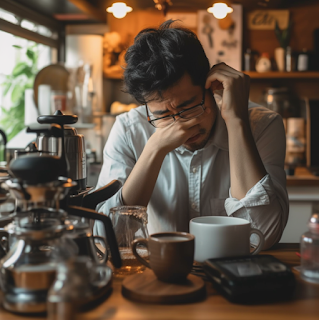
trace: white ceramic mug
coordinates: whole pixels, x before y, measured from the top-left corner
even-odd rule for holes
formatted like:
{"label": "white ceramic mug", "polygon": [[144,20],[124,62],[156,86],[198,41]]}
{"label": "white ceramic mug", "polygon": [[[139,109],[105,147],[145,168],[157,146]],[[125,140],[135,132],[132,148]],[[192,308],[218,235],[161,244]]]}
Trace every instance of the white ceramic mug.
{"label": "white ceramic mug", "polygon": [[[204,216],[191,219],[189,225],[191,234],[195,235],[195,250],[194,259],[198,262],[203,262],[208,259],[213,258],[219,258],[235,256],[240,256],[259,253],[263,246],[264,242],[264,236],[261,231],[251,228],[249,221],[240,218],[220,216]],[[258,246],[250,253],[250,238],[251,234],[257,234],[260,240]]]}

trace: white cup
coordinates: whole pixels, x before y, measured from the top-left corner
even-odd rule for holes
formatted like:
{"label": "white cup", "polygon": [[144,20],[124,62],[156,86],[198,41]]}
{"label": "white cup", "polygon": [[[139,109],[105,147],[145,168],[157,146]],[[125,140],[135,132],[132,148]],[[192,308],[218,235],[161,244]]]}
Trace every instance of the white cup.
{"label": "white cup", "polygon": [[[244,219],[232,217],[210,216],[203,216],[191,219],[189,225],[191,234],[195,235],[195,250],[194,259],[198,262],[203,262],[208,259],[213,258],[221,258],[235,256],[240,256],[259,253],[263,246],[264,242],[264,236],[261,231],[251,228],[250,222]],[[257,234],[260,240],[258,246],[250,253],[250,238],[251,234]]]}

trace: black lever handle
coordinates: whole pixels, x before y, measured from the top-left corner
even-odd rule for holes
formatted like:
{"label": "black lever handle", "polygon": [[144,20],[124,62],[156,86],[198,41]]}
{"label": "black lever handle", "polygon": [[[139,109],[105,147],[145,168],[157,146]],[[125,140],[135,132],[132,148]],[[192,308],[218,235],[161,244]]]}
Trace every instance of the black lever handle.
{"label": "black lever handle", "polygon": [[67,209],[68,214],[89,219],[92,219],[101,221],[104,225],[105,230],[108,244],[111,252],[112,260],[114,267],[119,268],[120,268],[122,264],[120,255],[116,238],[112,224],[112,223],[109,217],[101,213],[99,213],[93,210],[81,207],[75,206],[68,206]]}
{"label": "black lever handle", "polygon": [[63,134],[61,126],[57,124],[53,124],[50,126],[45,126],[41,125],[33,126],[28,127],[26,131],[28,133],[35,133],[38,135],[42,133],[47,136],[60,137],[62,137],[62,133]]}
{"label": "black lever handle", "polygon": [[94,210],[98,204],[110,198],[111,197],[121,188],[122,184],[121,182],[117,180],[113,180],[108,184],[84,196],[83,200],[82,201],[82,205],[84,208],[88,208]]}

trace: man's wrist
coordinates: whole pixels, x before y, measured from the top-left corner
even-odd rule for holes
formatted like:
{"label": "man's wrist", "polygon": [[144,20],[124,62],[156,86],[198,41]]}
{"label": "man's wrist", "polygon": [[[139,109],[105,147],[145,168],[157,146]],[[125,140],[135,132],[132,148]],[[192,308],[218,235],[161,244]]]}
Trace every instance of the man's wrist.
{"label": "man's wrist", "polygon": [[165,148],[160,146],[156,143],[149,139],[144,148],[144,152],[145,152],[150,156],[154,156],[158,158],[159,159],[164,159],[166,155],[169,151]]}
{"label": "man's wrist", "polygon": [[248,117],[246,118],[248,119],[243,119],[239,117],[230,117],[226,119],[225,122],[228,132],[231,131],[237,132],[236,131],[236,130],[241,129],[250,129],[250,125]]}

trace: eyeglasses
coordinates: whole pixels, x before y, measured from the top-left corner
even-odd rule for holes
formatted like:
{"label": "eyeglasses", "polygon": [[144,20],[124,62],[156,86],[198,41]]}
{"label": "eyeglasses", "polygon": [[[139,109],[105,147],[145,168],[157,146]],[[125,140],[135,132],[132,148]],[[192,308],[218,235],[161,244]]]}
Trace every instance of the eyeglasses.
{"label": "eyeglasses", "polygon": [[189,108],[183,110],[175,114],[153,119],[153,115],[150,116],[148,110],[147,104],[145,105],[146,107],[147,118],[149,123],[153,126],[157,128],[162,128],[167,126],[171,124],[175,121],[177,116],[183,119],[185,119],[189,120],[197,117],[204,113],[205,109],[204,105],[205,103],[205,89],[203,93],[203,98],[201,102],[201,103]]}

